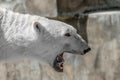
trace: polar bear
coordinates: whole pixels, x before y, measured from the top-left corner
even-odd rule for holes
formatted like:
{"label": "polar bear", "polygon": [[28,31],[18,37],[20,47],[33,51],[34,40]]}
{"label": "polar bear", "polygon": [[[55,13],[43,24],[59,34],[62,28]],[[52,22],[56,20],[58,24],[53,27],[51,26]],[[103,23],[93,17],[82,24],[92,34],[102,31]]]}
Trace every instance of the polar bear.
{"label": "polar bear", "polygon": [[0,60],[16,60],[20,58],[27,57],[33,58],[44,61],[49,64],[56,70],[61,72],[62,70],[63,72],[63,63],[64,59],[62,58],[64,53],[67,52],[74,54],[82,54],[82,55],[90,51],[90,47],[87,44],[77,32],[76,29],[69,25],[65,23],[59,21],[48,19],[47,18],[33,15],[25,14],[21,14],[17,13],[4,9],[1,8],[0,11]]}

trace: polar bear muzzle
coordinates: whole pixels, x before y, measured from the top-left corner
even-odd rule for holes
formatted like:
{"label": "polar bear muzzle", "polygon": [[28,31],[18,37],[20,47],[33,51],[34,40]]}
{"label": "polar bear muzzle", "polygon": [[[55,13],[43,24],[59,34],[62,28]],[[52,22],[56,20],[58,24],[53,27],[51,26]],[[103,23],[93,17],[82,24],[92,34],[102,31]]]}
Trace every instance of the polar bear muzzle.
{"label": "polar bear muzzle", "polygon": [[[56,57],[53,63],[53,67],[56,71],[61,72],[63,72],[63,68],[64,60],[63,56],[64,52],[60,54],[56,56]],[[84,55],[92,49],[90,48],[87,49],[85,49],[83,54],[82,52],[81,55]]]}

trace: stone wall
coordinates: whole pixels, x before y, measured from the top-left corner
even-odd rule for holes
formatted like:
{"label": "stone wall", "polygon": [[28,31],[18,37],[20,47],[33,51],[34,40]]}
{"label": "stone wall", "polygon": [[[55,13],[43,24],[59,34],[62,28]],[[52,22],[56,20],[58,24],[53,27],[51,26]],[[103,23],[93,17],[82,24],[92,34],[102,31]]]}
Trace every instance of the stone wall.
{"label": "stone wall", "polygon": [[[88,9],[86,10],[90,9],[91,12],[93,10],[91,9],[96,9],[95,12],[98,8],[98,11],[104,11],[104,9],[107,10],[112,10],[114,9],[112,7],[118,7],[115,9],[116,8],[114,8],[115,11],[117,9],[118,10],[120,10],[120,4],[119,6],[120,2],[119,0],[57,0],[58,7],[58,11],[59,13],[57,14],[62,15],[68,15],[76,13],[84,12],[84,10]],[[105,9],[106,8],[108,9]]]}
{"label": "stone wall", "polygon": [[0,0],[0,7],[6,8],[12,10],[16,12],[25,13],[33,14],[34,15],[49,16],[53,17],[57,16],[57,9],[56,0],[51,0],[53,1],[49,0],[43,0],[45,1],[41,0]]}

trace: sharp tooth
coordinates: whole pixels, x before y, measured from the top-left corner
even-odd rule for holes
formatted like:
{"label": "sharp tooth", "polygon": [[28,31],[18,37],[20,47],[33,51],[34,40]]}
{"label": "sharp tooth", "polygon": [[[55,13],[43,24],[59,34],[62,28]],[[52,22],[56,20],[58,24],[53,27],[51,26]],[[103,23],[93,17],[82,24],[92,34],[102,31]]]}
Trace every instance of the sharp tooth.
{"label": "sharp tooth", "polygon": [[63,69],[63,64],[60,64],[60,67],[58,68]]}
{"label": "sharp tooth", "polygon": [[63,67],[60,67],[61,70],[63,70]]}

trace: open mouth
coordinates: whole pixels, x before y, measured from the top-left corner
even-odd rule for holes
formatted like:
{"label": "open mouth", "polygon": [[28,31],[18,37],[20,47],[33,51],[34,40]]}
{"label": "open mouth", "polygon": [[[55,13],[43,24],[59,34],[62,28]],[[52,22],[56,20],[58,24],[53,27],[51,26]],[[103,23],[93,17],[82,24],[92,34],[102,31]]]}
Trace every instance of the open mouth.
{"label": "open mouth", "polygon": [[74,50],[70,51],[66,51],[60,54],[58,54],[54,60],[53,67],[57,72],[63,72],[63,68],[64,60],[63,56],[65,52],[72,53],[78,53]]}
{"label": "open mouth", "polygon": [[[65,52],[62,53],[56,56],[55,60],[54,58],[53,67],[54,69],[59,72],[63,72],[63,68],[64,60],[63,55]],[[79,54],[83,55],[90,51],[92,49],[89,48],[83,51],[85,52]],[[76,54],[74,53],[78,54],[76,53],[79,53],[74,50],[70,51],[65,51],[67,52]]]}
{"label": "open mouth", "polygon": [[63,66],[64,62],[63,55],[65,53],[60,53],[62,54],[57,55],[54,61],[53,66],[55,70],[59,72],[63,72]]}
{"label": "open mouth", "polygon": [[64,60],[63,56],[65,52],[74,53],[76,53],[76,51],[66,51],[62,53],[57,55],[55,59],[54,58],[53,67],[57,72],[63,72],[63,68]]}

